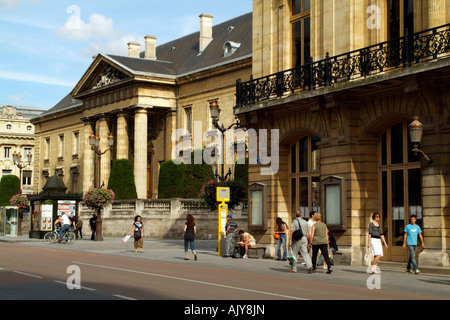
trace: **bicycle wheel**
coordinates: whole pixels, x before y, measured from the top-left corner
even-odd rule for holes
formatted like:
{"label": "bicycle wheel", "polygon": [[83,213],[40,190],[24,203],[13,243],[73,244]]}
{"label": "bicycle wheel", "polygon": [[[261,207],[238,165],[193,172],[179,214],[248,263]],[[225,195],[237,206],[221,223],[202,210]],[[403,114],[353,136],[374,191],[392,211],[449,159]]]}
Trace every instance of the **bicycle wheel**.
{"label": "bicycle wheel", "polygon": [[72,242],[76,239],[76,234],[74,232],[70,231],[69,233],[68,231],[69,237],[69,241]]}
{"label": "bicycle wheel", "polygon": [[57,236],[55,232],[51,231],[53,232],[47,232],[49,233],[45,234],[44,238],[44,242],[47,243],[53,243],[57,240]]}

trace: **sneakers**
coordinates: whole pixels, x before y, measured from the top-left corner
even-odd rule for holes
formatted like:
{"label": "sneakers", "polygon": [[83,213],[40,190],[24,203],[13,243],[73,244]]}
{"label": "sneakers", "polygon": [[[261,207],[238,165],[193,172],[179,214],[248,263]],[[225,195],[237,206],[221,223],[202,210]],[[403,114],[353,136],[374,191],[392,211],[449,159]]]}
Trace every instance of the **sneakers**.
{"label": "sneakers", "polygon": [[249,258],[248,257],[246,253],[242,258],[245,259]]}
{"label": "sneakers", "polygon": [[418,268],[415,272],[415,274],[419,274],[420,272],[420,270]]}

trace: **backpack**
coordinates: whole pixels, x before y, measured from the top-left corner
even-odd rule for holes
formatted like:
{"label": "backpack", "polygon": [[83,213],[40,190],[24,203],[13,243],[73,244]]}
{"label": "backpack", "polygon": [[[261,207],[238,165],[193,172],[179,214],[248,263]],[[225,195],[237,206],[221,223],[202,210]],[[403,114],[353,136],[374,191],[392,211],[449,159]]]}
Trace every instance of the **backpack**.
{"label": "backpack", "polygon": [[293,240],[301,240],[303,237],[304,236],[303,233],[300,223],[301,222],[297,219],[296,218],[297,223],[298,221],[299,229],[294,231],[292,235]]}

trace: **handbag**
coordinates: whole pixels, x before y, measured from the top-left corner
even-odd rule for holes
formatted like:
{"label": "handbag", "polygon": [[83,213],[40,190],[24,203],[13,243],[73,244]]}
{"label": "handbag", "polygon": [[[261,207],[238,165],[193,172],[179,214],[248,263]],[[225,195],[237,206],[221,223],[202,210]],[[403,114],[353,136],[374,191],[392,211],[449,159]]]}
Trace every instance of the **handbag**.
{"label": "handbag", "polygon": [[303,237],[303,233],[300,223],[298,219],[296,219],[297,223],[298,221],[299,229],[294,231],[292,235],[293,240],[301,240]]}
{"label": "handbag", "polygon": [[333,267],[334,264],[334,261],[333,252],[330,247],[328,250],[328,254],[330,262],[330,263]]}
{"label": "handbag", "polygon": [[280,234],[278,233],[274,233],[274,237],[276,240],[280,239]]}
{"label": "handbag", "polygon": [[368,267],[370,267],[372,264],[373,257],[372,256],[371,250],[367,247],[366,246],[366,251],[364,259],[364,264]]}

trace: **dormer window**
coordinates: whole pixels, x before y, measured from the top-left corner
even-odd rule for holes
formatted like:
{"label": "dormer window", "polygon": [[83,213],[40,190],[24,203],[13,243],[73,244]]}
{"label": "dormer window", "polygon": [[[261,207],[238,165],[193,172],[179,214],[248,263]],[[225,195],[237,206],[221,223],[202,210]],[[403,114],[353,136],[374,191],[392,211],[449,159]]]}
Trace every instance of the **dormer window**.
{"label": "dormer window", "polygon": [[224,45],[223,50],[224,48],[224,57],[226,58],[234,54],[241,45],[240,43],[236,43],[231,41],[227,41]]}

